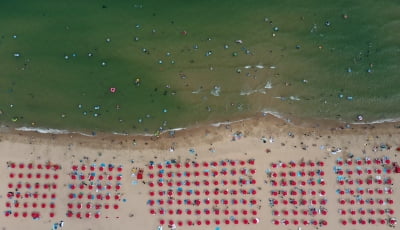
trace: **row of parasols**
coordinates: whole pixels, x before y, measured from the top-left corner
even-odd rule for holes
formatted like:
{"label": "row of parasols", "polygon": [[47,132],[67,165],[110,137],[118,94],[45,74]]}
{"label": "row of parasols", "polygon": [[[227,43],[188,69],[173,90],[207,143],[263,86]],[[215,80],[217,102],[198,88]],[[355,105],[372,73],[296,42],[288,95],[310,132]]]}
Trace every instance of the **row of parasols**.
{"label": "row of parasols", "polygon": [[102,172],[107,171],[111,172],[115,170],[114,169],[118,172],[122,172],[123,171],[123,167],[122,165],[116,166],[112,164],[109,164],[107,165],[103,163],[102,163],[98,166],[95,164],[88,166],[84,164],[80,165],[82,166],[74,165],[72,166],[72,170],[76,172],[77,171],[85,171],[87,170],[92,172],[97,171],[98,171]]}
{"label": "row of parasols", "polygon": [[[383,177],[377,176],[375,179],[371,177],[365,179],[365,183],[368,185],[372,185],[374,183],[380,185],[392,185],[393,183],[392,179],[388,177]],[[338,175],[337,182],[340,185],[346,185],[344,184],[352,185],[354,184],[361,185],[364,183],[362,179],[356,179],[354,180],[352,179],[339,176]]]}
{"label": "row of parasols", "polygon": [[387,204],[392,205],[394,204],[394,200],[390,198],[382,199],[378,198],[376,199],[370,198],[364,199],[360,198],[352,199],[344,199],[340,198],[342,199],[338,199],[338,203],[342,205],[347,204],[345,203],[353,205],[358,204],[362,205],[366,204],[373,205],[375,204],[375,202],[380,205],[384,205]]}
{"label": "row of parasols", "polygon": [[376,158],[372,159],[368,157],[362,158],[364,159],[358,158],[354,158],[356,159],[349,158],[345,160],[344,160],[341,158],[337,158],[336,163],[336,164],[340,166],[345,164],[349,166],[353,165],[353,163],[357,165],[361,165],[365,164],[366,165],[370,165],[374,163],[376,165],[387,165],[391,164],[391,159],[390,161],[389,157],[386,156],[381,158]]}
{"label": "row of parasols", "polygon": [[[6,210],[4,213],[6,217],[8,217],[12,216],[17,218],[18,217],[22,217],[26,218],[30,216],[35,220],[40,219],[41,215],[41,213],[37,211],[30,212],[24,212],[26,211],[20,213],[16,211]],[[55,214],[54,212],[50,212],[49,215],[50,218],[52,218],[56,215]]]}
{"label": "row of parasols", "polygon": [[91,193],[85,195],[84,193],[77,193],[79,194],[73,193],[71,193],[68,195],[69,199],[84,199],[85,197],[89,200],[96,200],[94,199],[101,200],[109,200],[113,198],[116,200],[120,200],[121,199],[121,195],[117,194],[116,193],[113,197],[110,193],[103,194],[99,193],[95,194],[91,194]]}
{"label": "row of parasols", "polygon": [[300,181],[292,180],[288,180],[282,179],[278,181],[274,180],[271,180],[270,183],[271,185],[276,187],[278,185],[282,187],[291,186],[305,186],[309,185],[311,186],[322,185],[322,186],[326,184],[325,180],[322,178],[314,179],[316,178],[310,178],[306,180],[298,180]]}
{"label": "row of parasols", "polygon": [[315,170],[309,170],[307,173],[305,170],[293,171],[289,171],[288,173],[284,171],[280,172],[280,173],[273,171],[269,172],[268,175],[274,178],[280,177],[284,177],[283,178],[288,176],[293,177],[305,177],[306,175],[312,177],[316,176],[320,176],[321,177],[325,175],[325,173],[323,170],[319,169]]}
{"label": "row of parasols", "polygon": [[275,163],[271,163],[271,167],[274,168],[286,168],[291,167],[289,168],[294,168],[298,166],[303,168],[307,166],[310,167],[322,167],[325,165],[323,161],[319,161],[315,162],[310,160],[311,161],[306,162],[304,161],[300,161],[297,166],[296,161],[290,161],[287,163],[282,162],[280,161]]}
{"label": "row of parasols", "polygon": [[163,185],[165,184],[170,187],[175,186],[191,186],[193,185],[198,186],[203,185],[207,186],[212,185],[216,186],[221,184],[222,185],[229,185],[227,184],[236,185],[241,185],[239,186],[248,185],[252,185],[256,184],[256,180],[254,179],[249,179],[241,178],[237,180],[229,180],[231,181],[225,180],[214,180],[210,181],[208,180],[198,181],[181,180],[177,181],[169,180],[158,179],[158,180],[153,182],[153,181],[148,182],[149,187],[154,187],[156,183],[159,187],[165,186]]}
{"label": "row of parasols", "polygon": [[257,216],[258,212],[255,210],[249,210],[245,209],[239,210],[235,209],[231,210],[225,209],[226,210],[215,209],[211,210],[206,208],[202,210],[198,209],[193,210],[191,209],[184,209],[186,210],[179,209],[173,210],[175,209],[167,209],[161,208],[157,210],[155,209],[150,209],[150,214],[155,215],[157,214],[162,215],[167,215],[165,214],[172,215],[193,215],[191,214],[198,215],[203,215],[201,214],[210,215],[232,215],[236,216],[241,215],[250,215]]}
{"label": "row of parasols", "polygon": [[384,169],[378,168],[366,168],[362,169],[361,167],[356,167],[354,170],[350,169],[342,170],[344,169],[340,166],[335,166],[334,168],[334,172],[339,175],[344,175],[345,173],[348,175],[354,175],[354,173],[360,176],[360,175],[364,174],[364,173],[369,175],[376,174],[391,174],[392,172],[392,170],[388,168],[382,168]]}
{"label": "row of parasols", "polygon": [[9,168],[16,169],[25,169],[25,167],[31,170],[36,169],[43,170],[41,169],[53,170],[57,171],[57,170],[61,169],[61,166],[57,164],[45,163],[47,164],[38,164],[34,165],[33,163],[29,163],[26,165],[23,163],[21,163],[17,164],[13,162],[9,162],[8,165]]}
{"label": "row of parasols", "polygon": [[[104,209],[113,209],[117,210],[119,209],[119,205],[117,204],[109,204],[107,203],[102,205],[98,204],[89,204],[89,203],[85,205],[87,209],[93,209],[93,208],[97,210]],[[81,209],[85,206],[83,204],[79,203],[75,205],[77,209]],[[68,208],[73,209],[75,207],[74,204],[70,203],[68,204]],[[71,211],[70,209],[69,211]]]}
{"label": "row of parasols", "polygon": [[310,207],[309,209],[305,209],[301,211],[295,210],[297,209],[290,210],[290,211],[285,209],[280,211],[278,210],[272,210],[272,215],[275,216],[279,216],[282,214],[283,216],[287,216],[291,215],[296,216],[300,214],[300,213],[305,216],[315,216],[319,214],[326,216],[328,213],[327,209],[325,208],[320,208],[318,209]]}
{"label": "row of parasols", "polygon": [[[249,190],[243,189],[238,189],[240,190],[232,189],[220,189],[216,188],[213,192],[209,190],[206,189],[202,191],[198,190],[189,189],[185,191],[184,192],[182,188],[178,188],[177,191],[170,189],[166,191],[162,190],[158,191],[158,195],[160,196],[164,196],[166,195],[170,197],[175,195],[180,196],[184,195],[184,194],[188,196],[194,195],[199,196],[203,194],[207,196],[212,195],[221,195],[219,194],[228,195],[256,195],[257,191],[254,189],[247,189]],[[152,191],[148,191],[150,196],[155,196],[156,192]]]}
{"label": "row of parasols", "polygon": [[357,213],[363,215],[368,215],[366,214],[373,215],[377,214],[384,215],[388,214],[392,215],[395,213],[393,209],[387,208],[389,209],[369,209],[359,208],[358,210],[354,209],[348,209],[347,211],[344,209],[339,209],[338,212],[339,214],[344,215],[356,215]]}
{"label": "row of parasols", "polygon": [[288,191],[286,190],[271,190],[271,195],[274,196],[279,196],[277,195],[286,196],[288,195],[293,196],[298,196],[296,195],[306,196],[307,194],[311,196],[317,196],[315,195],[324,196],[326,195],[326,191],[321,189],[317,192],[316,190],[310,189],[308,192],[304,189],[296,189],[299,191],[293,190]]}
{"label": "row of parasols", "polygon": [[[75,209],[73,208],[80,209],[84,209],[82,208],[90,209],[94,209],[98,210],[103,208],[108,209],[110,209],[110,204],[90,203],[92,202],[83,203],[77,202],[79,203],[68,203],[67,205],[68,209]],[[115,209],[118,209],[119,206],[116,203],[114,206]]]}
{"label": "row of parasols", "polygon": [[359,194],[359,195],[368,194],[372,195],[376,193],[377,194],[381,195],[388,194],[393,194],[393,189],[389,187],[379,188],[374,188],[376,189],[370,188],[365,188],[359,187],[355,189],[348,188],[342,189],[337,189],[336,192],[337,194],[342,195],[348,194],[352,195]]}
{"label": "row of parasols", "polygon": [[174,220],[169,220],[168,222],[163,219],[159,220],[159,224],[162,225],[168,224],[170,226],[176,225],[181,227],[182,226],[186,225],[187,226],[195,226],[195,225],[199,226],[203,224],[208,225],[214,224],[217,225],[225,224],[226,225],[233,224],[237,224],[236,225],[241,223],[246,224],[256,224],[260,222],[261,221],[257,218],[253,218],[249,219],[244,218],[240,220],[232,218],[228,218],[230,219],[219,219],[209,220],[207,219],[203,221],[201,220],[189,220],[185,221],[179,220],[175,222]]}
{"label": "row of parasols", "polygon": [[226,176],[229,174],[233,176],[238,175],[239,175],[238,172],[239,174],[244,176],[249,175],[253,175],[256,173],[256,169],[250,169],[244,168],[237,170],[239,169],[233,169],[229,170],[225,168],[224,169],[218,170],[213,170],[193,171],[194,172],[186,171],[182,172],[178,171],[174,172],[170,171],[166,172],[165,170],[159,170],[157,174],[152,173],[148,173],[148,178],[152,179],[157,176],[157,177],[161,178],[166,177],[170,178],[175,177],[181,178],[182,177],[196,177],[203,176],[207,177],[210,176],[215,177],[219,175]]}
{"label": "row of parasols", "polygon": [[[74,213],[73,211],[69,210],[68,212],[67,210],[66,216],[70,218],[75,217],[79,219],[86,218],[90,218],[92,217],[92,213],[90,212],[83,213],[81,212],[76,212]],[[99,212],[95,212],[93,215],[93,217],[97,219],[101,217],[101,213]]]}
{"label": "row of parasols", "polygon": [[12,183],[8,183],[8,188],[11,189],[15,188],[17,189],[21,189],[24,187],[27,189],[32,189],[32,188],[37,190],[38,189],[43,189],[48,190],[53,189],[57,189],[57,184],[53,183],[40,183],[38,182],[34,183],[24,182],[26,183],[19,182],[15,184]]}
{"label": "row of parasols", "polygon": [[253,199],[248,200],[246,199],[212,199],[214,200],[208,199],[202,199],[204,200],[198,199],[193,199],[195,200],[187,199],[182,199],[184,200],[179,199],[175,200],[171,199],[163,200],[164,199],[159,199],[155,200],[151,199],[147,201],[147,205],[152,206],[157,205],[161,206],[166,204],[171,205],[175,203],[179,205],[188,205],[192,206],[194,205],[198,206],[202,204],[211,205],[211,204],[216,205],[222,204],[225,205],[231,204],[234,205],[240,205],[238,204],[247,205],[255,205],[257,204],[257,200]]}
{"label": "row of parasols", "polygon": [[[318,201],[314,199],[310,199],[308,202],[306,199],[300,199],[298,200],[290,198],[291,199],[285,200],[287,199],[282,199],[281,202],[284,205],[290,205],[288,204],[295,205],[315,205],[319,204],[322,205],[326,205],[328,202],[329,201],[325,198],[321,199]],[[274,199],[270,199],[270,204],[275,206],[279,204],[278,200]]]}
{"label": "row of parasols", "polygon": [[329,223],[325,220],[313,220],[315,219],[308,220],[304,220],[300,221],[300,220],[296,219],[290,220],[286,219],[277,220],[279,219],[275,219],[271,222],[275,225],[291,225],[289,224],[295,225],[299,225],[301,224],[305,226],[309,225],[320,226],[327,226],[328,224]]}
{"label": "row of parasols", "polygon": [[45,193],[40,193],[36,192],[32,193],[28,192],[24,193],[18,192],[8,192],[7,194],[7,198],[12,199],[26,199],[30,198],[37,199],[56,199],[56,194],[54,193],[49,194]]}
{"label": "row of parasols", "polygon": [[108,183],[104,185],[100,184],[87,184],[82,183],[78,184],[69,184],[68,187],[69,189],[74,190],[76,189],[85,190],[85,189],[90,190],[96,189],[97,190],[113,190],[111,189],[120,190],[122,186],[122,184],[120,183],[118,183],[113,186],[112,184]]}
{"label": "row of parasols", "polygon": [[[108,175],[99,174],[97,177],[95,172],[87,173],[81,173],[75,172],[71,174],[71,179],[74,180],[87,180],[91,181],[98,180],[100,181],[105,180],[111,181],[115,179],[114,178],[114,176],[110,174]],[[118,181],[122,180],[122,174],[118,174],[115,178]]]}
{"label": "row of parasols", "polygon": [[353,219],[345,220],[341,220],[341,224],[343,225],[347,225],[348,223],[353,225],[362,224],[360,225],[373,224],[378,224],[385,225],[389,224],[389,225],[393,226],[397,224],[397,220],[394,218],[388,218],[376,219],[371,218],[367,219],[357,219],[359,220]]}
{"label": "row of parasols", "polygon": [[243,160],[238,161],[234,160],[223,160],[218,162],[216,161],[198,163],[199,162],[187,162],[183,164],[169,161],[165,162],[165,164],[155,164],[151,162],[147,167],[151,170],[156,168],[159,169],[163,169],[164,167],[168,169],[175,168],[179,168],[183,167],[185,168],[189,168],[193,167],[194,168],[198,168],[201,166],[205,168],[212,167],[217,167],[222,166],[220,167],[233,166],[239,165],[241,166],[245,166],[246,164],[250,165],[254,165],[255,163],[255,159],[251,159],[247,160],[247,162]]}
{"label": "row of parasols", "polygon": [[288,204],[295,205],[318,205],[318,204],[322,205],[326,205],[328,201],[326,198],[322,199],[320,199],[319,203],[317,200],[313,199],[312,199],[308,201],[306,199],[302,199],[298,200],[291,198],[287,199],[283,199],[279,202],[277,199],[271,198],[269,200],[269,204],[272,208],[273,207],[280,204],[279,203],[283,204],[284,205],[290,205]]}
{"label": "row of parasols", "polygon": [[44,179],[48,180],[52,179],[56,180],[60,177],[59,176],[58,174],[54,174],[52,175],[48,173],[43,173],[45,174],[39,173],[20,173],[16,174],[12,172],[10,173],[9,174],[9,178],[16,178],[23,179],[21,178],[34,179]]}
{"label": "row of parasols", "polygon": [[44,209],[47,208],[54,209],[55,207],[55,203],[51,202],[52,203],[44,203],[39,204],[35,202],[29,203],[30,202],[25,202],[21,203],[16,201],[17,202],[6,202],[5,206],[8,208],[13,208],[11,207],[20,208],[40,208]]}

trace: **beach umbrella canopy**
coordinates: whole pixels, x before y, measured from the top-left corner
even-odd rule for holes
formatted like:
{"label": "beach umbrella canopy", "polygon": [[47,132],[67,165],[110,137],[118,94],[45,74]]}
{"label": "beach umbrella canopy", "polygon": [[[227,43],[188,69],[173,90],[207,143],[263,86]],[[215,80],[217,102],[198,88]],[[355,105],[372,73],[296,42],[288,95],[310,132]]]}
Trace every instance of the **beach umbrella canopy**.
{"label": "beach umbrella canopy", "polygon": [[68,217],[72,217],[73,216],[73,212],[69,210],[68,212],[67,210],[66,216]]}
{"label": "beach umbrella canopy", "polygon": [[342,225],[347,225],[347,221],[345,220],[343,220],[341,221]]}
{"label": "beach umbrella canopy", "polygon": [[317,203],[317,201],[316,200],[312,200],[310,201],[312,205],[316,205]]}

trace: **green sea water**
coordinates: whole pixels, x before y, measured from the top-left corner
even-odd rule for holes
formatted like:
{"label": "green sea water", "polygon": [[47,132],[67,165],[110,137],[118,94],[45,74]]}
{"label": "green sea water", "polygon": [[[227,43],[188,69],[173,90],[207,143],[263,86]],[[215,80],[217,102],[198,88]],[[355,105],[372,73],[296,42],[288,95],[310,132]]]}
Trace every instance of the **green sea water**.
{"label": "green sea water", "polygon": [[157,1],[153,0],[139,1],[117,0],[60,1],[40,0],[34,1],[6,0],[0,2],[0,122],[18,127],[28,126],[87,131],[109,131],[133,133],[152,133],[160,128],[167,129],[242,118],[266,111],[273,111],[289,117],[334,119],[352,122],[359,113],[363,115],[366,121],[400,118],[400,41],[400,2],[395,0],[333,1],[319,1],[251,0],[239,1],[217,0],[193,1]]}

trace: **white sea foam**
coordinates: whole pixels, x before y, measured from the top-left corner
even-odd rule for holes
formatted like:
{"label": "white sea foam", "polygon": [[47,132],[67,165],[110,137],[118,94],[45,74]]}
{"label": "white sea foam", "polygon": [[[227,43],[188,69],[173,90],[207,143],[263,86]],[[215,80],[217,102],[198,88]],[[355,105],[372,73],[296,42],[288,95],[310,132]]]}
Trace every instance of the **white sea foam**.
{"label": "white sea foam", "polygon": [[269,114],[280,119],[290,122],[290,120],[289,120],[282,115],[278,112],[269,110],[265,108],[266,109],[262,109],[261,112],[265,115]]}
{"label": "white sea foam", "polygon": [[367,122],[354,122],[350,124],[374,124],[389,123],[400,122],[400,118],[388,118],[386,119],[381,119],[373,121]]}
{"label": "white sea foam", "polygon": [[297,96],[292,96],[286,97],[276,96],[278,97],[273,97],[279,99],[283,101],[287,100],[288,99],[295,101],[297,101],[302,100]]}
{"label": "white sea foam", "polygon": [[127,136],[129,135],[126,133],[112,132],[112,134],[116,135]]}
{"label": "white sea foam", "polygon": [[92,135],[80,132],[73,132],[66,130],[55,129],[49,128],[45,128],[23,127],[18,127],[20,128],[15,128],[15,130],[20,131],[35,132],[45,134],[79,134],[85,136],[94,136]]}
{"label": "white sea foam", "polygon": [[298,101],[301,99],[299,97],[295,96],[290,96],[289,99],[291,100]]}
{"label": "white sea foam", "polygon": [[240,95],[243,96],[248,96],[252,94],[257,93],[266,94],[266,90],[264,89],[256,89],[252,90],[241,90]]}
{"label": "white sea foam", "polygon": [[67,134],[71,133],[67,130],[63,130],[47,128],[42,128],[24,127],[19,127],[21,128],[17,128],[14,130],[23,131],[28,131],[41,133],[46,134]]}
{"label": "white sea foam", "polygon": [[170,129],[162,130],[161,133],[164,133],[173,131],[177,132],[176,131],[186,130],[186,128],[172,128],[174,129]]}
{"label": "white sea foam", "polygon": [[252,118],[247,118],[243,119],[233,121],[221,122],[219,122],[211,124],[211,126],[216,127],[218,127],[222,125],[227,125],[243,121],[249,120]]}

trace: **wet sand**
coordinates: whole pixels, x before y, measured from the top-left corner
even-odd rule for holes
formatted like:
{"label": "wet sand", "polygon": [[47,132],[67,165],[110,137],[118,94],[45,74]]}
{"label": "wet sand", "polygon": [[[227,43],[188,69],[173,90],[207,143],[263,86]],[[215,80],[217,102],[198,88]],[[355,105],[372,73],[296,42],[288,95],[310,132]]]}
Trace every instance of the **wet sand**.
{"label": "wet sand", "polygon": [[[257,224],[220,224],[221,229],[257,229],[272,228],[274,219],[285,219],[283,215],[276,217],[272,215],[272,210],[295,209],[295,207],[279,205],[271,208],[269,202],[272,190],[288,190],[292,187],[274,187],[265,171],[287,172],[291,169],[273,168],[271,164],[280,162],[323,161],[325,165],[319,168],[325,172],[324,179],[327,185],[314,187],[325,190],[328,203],[324,206],[328,212],[327,216],[308,217],[306,219],[327,220],[328,226],[278,225],[275,229],[311,229],[315,228],[334,229],[341,223],[342,219],[361,218],[359,214],[355,216],[343,216],[338,213],[339,209],[348,209],[361,206],[342,205],[338,202],[339,196],[335,190],[346,188],[336,182],[337,175],[333,170],[338,158],[347,159],[352,153],[353,159],[369,157],[373,159],[388,156],[392,162],[399,161],[396,149],[400,145],[398,124],[388,123],[369,125],[352,125],[346,129],[345,124],[323,121],[313,122],[295,121],[290,123],[268,115],[228,124],[201,126],[175,132],[173,136],[166,132],[159,137],[125,136],[99,134],[95,137],[87,137],[76,134],[64,135],[39,134],[33,132],[5,131],[0,134],[0,149],[2,156],[0,163],[0,178],[3,182],[0,188],[1,216],[1,229],[51,229],[54,223],[64,220],[64,229],[157,229],[160,219],[169,220],[207,219],[214,220],[217,216],[163,216],[150,214],[151,209],[157,209],[157,205],[152,207],[146,204],[147,200],[154,199],[148,193],[152,191],[157,193],[161,188],[150,188],[148,173],[155,173],[148,168],[149,162],[164,163],[173,159],[181,163],[190,162],[234,161],[255,159],[255,164],[245,166],[255,169],[256,173],[250,177],[256,181],[256,185],[245,185],[255,189],[257,193],[251,196],[243,196],[258,201],[253,207],[243,206],[249,210],[257,209],[257,217],[261,222]],[[120,194],[121,200],[107,202],[120,205],[118,209],[101,210],[101,218],[70,218],[66,216],[71,190],[67,185],[80,182],[71,180],[72,165],[88,165],[100,163],[122,165],[122,188],[117,191],[111,190],[111,194]],[[26,178],[9,178],[9,172],[29,173],[29,168],[20,169],[7,167],[11,162],[29,164],[44,164],[48,162],[61,165],[61,170],[52,173],[58,173],[59,177],[56,181],[58,188],[54,191],[57,196],[53,201],[55,217],[49,218],[49,209],[37,209],[43,214],[39,220],[21,217],[5,216],[6,202],[14,202],[14,198],[9,200],[6,195],[10,190],[6,184],[28,181]],[[396,216],[400,212],[398,195],[400,178],[395,174],[390,174],[393,185],[386,185],[393,188],[393,194],[384,196],[393,199],[394,205],[384,204],[395,211],[393,215],[363,216],[377,219]],[[368,228],[391,228],[387,225],[375,224],[358,225],[352,226],[349,222],[345,228],[351,229]],[[213,223],[209,226],[187,226],[186,221],[184,226],[176,229],[213,229],[217,226]],[[133,185],[137,178],[130,175],[140,169],[144,170],[144,179]],[[24,211],[33,212],[33,207],[23,208],[12,208],[20,213]],[[370,196],[375,199],[382,197],[376,193]],[[175,210],[182,206],[175,204],[170,207]],[[379,209],[379,203],[367,207]],[[297,219],[301,222],[305,218],[301,213]],[[199,190],[207,189],[204,185],[198,185]],[[184,167],[173,171],[188,171]],[[314,189],[306,185],[305,190]],[[238,190],[242,187],[230,186]],[[342,151],[333,154],[338,148]],[[221,210],[227,207],[219,205]],[[240,170],[241,166],[232,167]],[[100,201],[103,206],[107,201]],[[169,189],[162,186],[163,191]],[[361,178],[366,180],[366,174]],[[81,213],[87,213],[84,208]],[[293,217],[287,217],[291,222]],[[169,229],[166,224],[163,229]],[[219,219],[224,220],[223,214]],[[223,188],[230,189],[229,185]]]}

